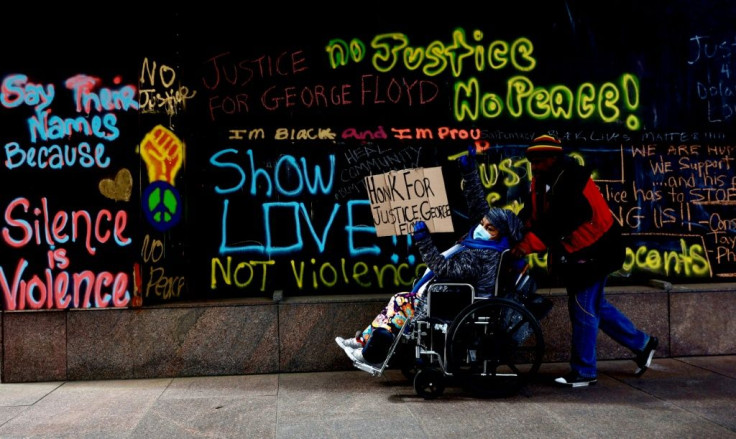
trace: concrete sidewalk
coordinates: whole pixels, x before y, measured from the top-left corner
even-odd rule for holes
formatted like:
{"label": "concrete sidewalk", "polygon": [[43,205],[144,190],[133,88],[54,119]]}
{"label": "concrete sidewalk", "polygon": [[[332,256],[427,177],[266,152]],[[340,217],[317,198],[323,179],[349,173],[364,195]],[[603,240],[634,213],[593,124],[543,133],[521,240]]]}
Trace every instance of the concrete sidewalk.
{"label": "concrete sidewalk", "polygon": [[543,363],[538,379],[516,395],[501,399],[477,399],[457,388],[448,387],[441,397],[428,401],[416,395],[413,387],[398,370],[389,370],[380,378],[358,371],[98,381],[82,381],[0,384],[0,438],[355,438],[376,437],[405,438],[482,438],[505,437],[554,438],[736,438],[736,356],[681,357],[655,359],[651,368],[642,378],[633,377],[634,364],[631,360],[601,361],[598,385],[588,388],[572,389],[553,386],[552,379],[567,371],[567,363]]}

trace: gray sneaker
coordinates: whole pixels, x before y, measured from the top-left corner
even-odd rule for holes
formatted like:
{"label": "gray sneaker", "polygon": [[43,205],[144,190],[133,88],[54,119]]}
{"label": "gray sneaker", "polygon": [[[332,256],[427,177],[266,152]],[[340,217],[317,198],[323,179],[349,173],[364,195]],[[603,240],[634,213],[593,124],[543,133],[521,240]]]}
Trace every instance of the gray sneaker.
{"label": "gray sneaker", "polygon": [[[346,344],[346,340],[341,337],[336,337],[335,340],[338,345],[346,354],[353,362],[358,361],[365,362],[362,356],[362,346],[357,348],[351,347]],[[355,352],[360,352],[360,357],[359,355],[360,360],[357,360],[356,357]]]}
{"label": "gray sneaker", "polygon": [[337,337],[336,336],[335,341],[340,348],[350,357],[350,352],[354,349],[344,345],[344,339],[341,337]]}
{"label": "gray sneaker", "polygon": [[382,365],[382,363],[371,363],[365,360],[362,354],[362,346],[361,348],[350,350],[346,350],[347,355],[355,362],[369,365],[373,367],[380,368]]}
{"label": "gray sneaker", "polygon": [[345,351],[350,359],[355,362],[357,362],[366,363],[366,362],[362,355],[362,349],[351,349],[349,348],[345,350]]}
{"label": "gray sneaker", "polygon": [[339,345],[353,349],[360,349],[364,346],[354,337],[348,338],[337,337],[335,340]]}

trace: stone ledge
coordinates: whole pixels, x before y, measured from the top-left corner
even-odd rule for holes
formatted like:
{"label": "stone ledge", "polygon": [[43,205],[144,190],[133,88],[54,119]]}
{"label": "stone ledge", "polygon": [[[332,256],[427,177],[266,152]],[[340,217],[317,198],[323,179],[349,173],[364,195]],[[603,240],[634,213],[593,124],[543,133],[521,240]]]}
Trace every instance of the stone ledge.
{"label": "stone ledge", "polygon": [[[0,314],[3,352],[1,382],[8,382],[143,378],[345,370],[353,369],[352,364],[334,342],[336,336],[350,336],[367,325],[392,295],[386,294],[338,296],[287,296],[275,300],[262,298],[193,302],[128,309],[42,311],[7,311]],[[730,317],[736,312],[736,288],[733,284],[676,285],[666,289],[649,286],[613,286],[607,289],[607,298],[630,317],[638,327],[659,337],[661,345],[656,357],[700,355],[736,355],[736,321]],[[551,298],[555,304],[552,313],[541,322],[546,344],[545,362],[567,361],[569,353],[569,321],[567,315],[567,296],[563,289],[543,289],[538,292]],[[601,333],[598,354],[599,359],[630,359],[633,355]]]}

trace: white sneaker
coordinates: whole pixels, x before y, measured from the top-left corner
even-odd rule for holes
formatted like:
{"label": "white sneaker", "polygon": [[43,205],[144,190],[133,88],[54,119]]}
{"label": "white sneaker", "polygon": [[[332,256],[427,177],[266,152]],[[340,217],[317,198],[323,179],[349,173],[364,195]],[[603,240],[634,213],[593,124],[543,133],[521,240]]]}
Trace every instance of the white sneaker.
{"label": "white sneaker", "polygon": [[352,349],[361,349],[363,346],[355,337],[347,338],[338,337],[335,339],[338,344],[344,347],[348,347]]}
{"label": "white sneaker", "polygon": [[[346,340],[341,337],[336,337],[335,340],[338,345],[347,355],[352,361],[357,361],[353,352],[357,350],[359,351],[362,350],[362,345],[361,347],[356,349],[345,344]],[[361,357],[362,359],[362,355],[361,353]]]}
{"label": "white sneaker", "polygon": [[362,354],[362,347],[358,349],[346,350],[347,355],[355,362],[364,364],[369,365],[373,367],[380,368],[382,365],[382,363],[370,363],[366,361]]}
{"label": "white sneaker", "polygon": [[356,348],[351,347],[344,343],[347,341],[341,337],[336,337],[335,341],[344,351],[349,358],[355,363],[361,363],[372,367],[379,368],[382,366],[382,363],[370,363],[363,358],[362,352],[363,346]]}
{"label": "white sneaker", "polygon": [[346,348],[345,351],[348,356],[353,362],[357,362],[366,363],[365,360],[362,355],[362,349],[358,349]]}

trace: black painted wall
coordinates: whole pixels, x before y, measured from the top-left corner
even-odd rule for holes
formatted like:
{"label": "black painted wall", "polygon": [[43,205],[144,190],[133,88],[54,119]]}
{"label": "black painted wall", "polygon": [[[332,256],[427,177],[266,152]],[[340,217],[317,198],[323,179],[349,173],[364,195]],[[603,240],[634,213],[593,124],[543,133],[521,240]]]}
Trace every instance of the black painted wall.
{"label": "black painted wall", "polygon": [[[267,6],[265,11],[241,12],[217,3],[165,12],[40,10],[32,20],[19,20],[3,29],[2,94],[0,104],[2,159],[0,285],[4,310],[121,306],[271,295],[278,289],[289,295],[389,293],[408,288],[422,266],[408,236],[376,237],[364,177],[414,167],[442,167],[455,232],[434,234],[439,245],[450,245],[467,227],[455,157],[476,146],[490,202],[517,210],[529,176],[523,150],[534,136],[551,131],[562,137],[569,154],[589,165],[623,228],[630,257],[611,283],[640,283],[652,278],[680,282],[729,282],[736,273],[736,211],[734,59],[736,8],[726,1],[618,2],[614,5],[553,1],[401,7],[376,3],[352,9]],[[556,284],[544,272],[544,258],[531,258],[541,285]]]}

